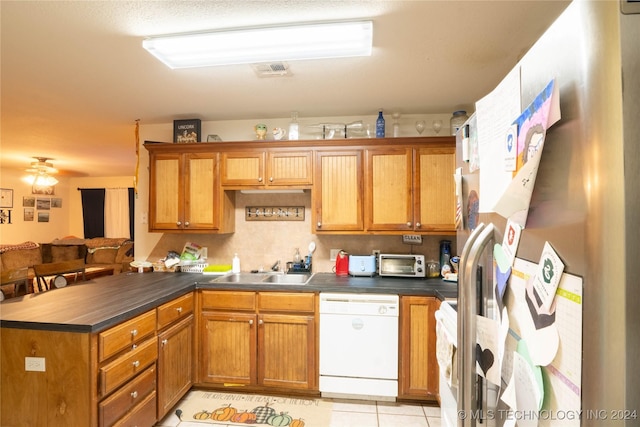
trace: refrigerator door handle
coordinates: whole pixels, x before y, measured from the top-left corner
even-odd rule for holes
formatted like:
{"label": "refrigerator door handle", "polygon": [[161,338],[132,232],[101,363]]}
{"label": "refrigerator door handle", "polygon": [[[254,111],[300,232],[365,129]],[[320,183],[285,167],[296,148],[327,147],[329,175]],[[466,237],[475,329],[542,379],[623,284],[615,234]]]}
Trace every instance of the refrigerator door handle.
{"label": "refrigerator door handle", "polygon": [[458,411],[462,411],[463,416],[458,416],[458,427],[474,427],[476,423],[474,413],[478,408],[478,403],[476,399],[475,380],[476,376],[475,371],[476,317],[477,313],[476,302],[477,297],[476,280],[478,269],[478,264],[481,254],[494,237],[494,224],[485,225],[478,233],[472,233],[477,236],[464,247],[470,246],[463,265],[464,275],[459,287],[458,326],[458,385]]}

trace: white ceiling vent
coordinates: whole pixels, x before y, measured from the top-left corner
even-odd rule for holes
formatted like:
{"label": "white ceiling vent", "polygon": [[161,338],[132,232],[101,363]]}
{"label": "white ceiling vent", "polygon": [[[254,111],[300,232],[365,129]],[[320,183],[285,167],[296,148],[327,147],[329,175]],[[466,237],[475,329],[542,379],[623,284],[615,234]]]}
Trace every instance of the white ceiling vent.
{"label": "white ceiling vent", "polygon": [[256,73],[260,77],[280,77],[291,76],[292,74],[289,68],[289,65],[285,62],[271,62],[267,63],[262,63],[252,64],[252,67]]}

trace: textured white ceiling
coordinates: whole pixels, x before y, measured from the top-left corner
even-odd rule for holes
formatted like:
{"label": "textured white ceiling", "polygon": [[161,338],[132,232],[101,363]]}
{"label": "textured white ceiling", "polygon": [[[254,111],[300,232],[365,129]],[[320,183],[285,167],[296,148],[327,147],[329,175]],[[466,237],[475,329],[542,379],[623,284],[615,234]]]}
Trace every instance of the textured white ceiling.
{"label": "textured white ceiling", "polygon": [[[374,115],[378,108],[410,114],[443,113],[470,106],[493,88],[569,3],[565,1],[314,1],[255,1],[221,0],[215,1],[1,1],[1,97],[2,167],[24,169],[34,155],[55,158],[55,166],[77,176],[132,176],[136,157],[121,154],[131,152],[134,121],[139,118],[144,124],[168,123],[179,117],[212,120],[287,117],[292,109],[307,117],[326,116]],[[148,35],[295,22],[350,19],[371,18],[374,22],[374,48],[372,57],[362,58],[290,62],[293,76],[284,78],[258,78],[249,65],[196,69],[170,70],[142,49],[141,42]]]}

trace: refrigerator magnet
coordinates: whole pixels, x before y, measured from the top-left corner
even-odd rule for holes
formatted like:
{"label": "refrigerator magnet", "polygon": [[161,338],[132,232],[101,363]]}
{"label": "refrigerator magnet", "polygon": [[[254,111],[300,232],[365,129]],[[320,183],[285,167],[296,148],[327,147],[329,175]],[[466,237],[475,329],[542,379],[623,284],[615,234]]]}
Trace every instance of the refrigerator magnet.
{"label": "refrigerator magnet", "polygon": [[545,242],[542,254],[538,265],[536,269],[536,273],[533,284],[534,289],[537,295],[541,300],[541,306],[549,311],[555,297],[556,291],[564,269],[564,265],[557,254],[549,243]]}

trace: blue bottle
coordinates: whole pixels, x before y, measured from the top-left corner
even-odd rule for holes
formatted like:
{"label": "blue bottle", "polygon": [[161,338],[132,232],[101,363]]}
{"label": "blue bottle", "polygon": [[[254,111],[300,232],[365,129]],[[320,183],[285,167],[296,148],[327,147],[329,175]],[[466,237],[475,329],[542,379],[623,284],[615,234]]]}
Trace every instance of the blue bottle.
{"label": "blue bottle", "polygon": [[382,110],[380,110],[379,113],[378,117],[376,121],[376,138],[384,138],[385,136],[385,119],[384,119]]}

